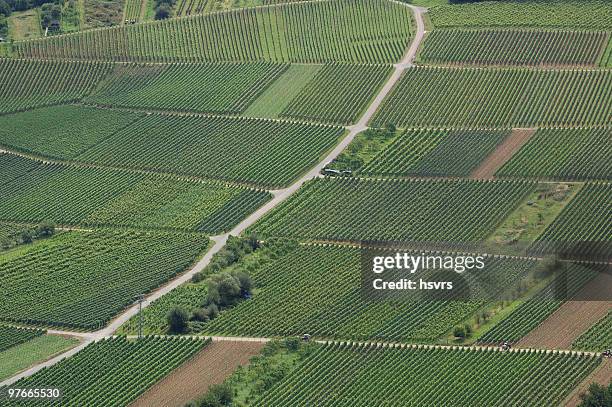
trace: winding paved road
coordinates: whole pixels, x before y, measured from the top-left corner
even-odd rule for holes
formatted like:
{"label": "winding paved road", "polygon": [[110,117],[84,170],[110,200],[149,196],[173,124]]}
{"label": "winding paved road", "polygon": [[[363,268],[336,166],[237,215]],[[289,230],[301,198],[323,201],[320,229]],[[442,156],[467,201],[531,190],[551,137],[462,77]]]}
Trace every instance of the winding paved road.
{"label": "winding paved road", "polygon": [[[209,263],[213,255],[222,249],[230,235],[237,236],[292,195],[306,182],[320,176],[321,171],[345,149],[352,141],[356,135],[368,128],[368,124],[376,111],[397,82],[405,70],[413,66],[414,59],[425,34],[423,15],[426,9],[399,3],[414,10],[416,25],[416,31],[415,36],[408,50],[400,62],[394,65],[393,73],[356,124],[347,128],[348,132],[340,143],[325,158],[293,184],[287,188],[273,191],[273,199],[268,202],[245,219],[228,233],[211,237],[214,244],[198,262],[187,272],[172,280],[147,296],[141,307],[144,308],[179,286],[191,280],[193,275],[203,270]],[[81,338],[82,342],[76,347],[72,349],[1,382],[0,387],[13,384],[20,379],[31,375],[46,367],[50,367],[65,358],[77,353],[90,343],[113,335],[118,328],[138,313],[138,305],[134,305],[123,312],[106,327],[98,331],[90,333],[48,330],[50,333],[74,336]]]}

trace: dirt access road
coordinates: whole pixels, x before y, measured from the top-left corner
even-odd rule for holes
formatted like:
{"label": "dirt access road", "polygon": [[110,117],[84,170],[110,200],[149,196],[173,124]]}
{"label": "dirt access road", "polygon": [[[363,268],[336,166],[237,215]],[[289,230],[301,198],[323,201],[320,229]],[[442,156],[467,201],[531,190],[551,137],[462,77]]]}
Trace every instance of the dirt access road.
{"label": "dirt access road", "polygon": [[[425,34],[423,15],[426,9],[399,2],[398,3],[413,10],[416,23],[416,32],[408,50],[400,62],[394,65],[394,71],[356,124],[347,128],[348,132],[338,145],[321,161],[292,185],[287,188],[273,191],[273,199],[268,202],[245,219],[228,233],[210,237],[215,243],[200,260],[187,272],[172,280],[148,295],[142,305],[144,309],[153,302],[183,284],[191,280],[193,275],[203,270],[209,263],[213,255],[222,249],[230,235],[237,236],[292,195],[306,182],[320,176],[320,172],[344,150],[353,140],[356,135],[368,128],[368,123],[385,98],[399,80],[405,70],[411,68],[415,57]],[[138,305],[133,305],[117,317],[105,328],[87,335],[83,343],[77,347],[48,361],[35,366],[23,372],[0,383],[0,387],[12,384],[22,378],[27,377],[46,367],[50,367],[65,358],[74,355],[90,343],[111,336],[122,325],[138,313]],[[63,334],[71,334],[67,331],[62,331]]]}

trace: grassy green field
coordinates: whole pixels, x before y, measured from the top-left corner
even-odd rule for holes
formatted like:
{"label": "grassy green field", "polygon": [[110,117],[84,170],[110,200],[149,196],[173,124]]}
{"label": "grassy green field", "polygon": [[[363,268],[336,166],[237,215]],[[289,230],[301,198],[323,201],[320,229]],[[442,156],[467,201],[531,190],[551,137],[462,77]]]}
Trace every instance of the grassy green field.
{"label": "grassy green field", "polygon": [[291,64],[289,68],[258,97],[246,110],[243,114],[249,117],[278,118],[288,105],[302,90],[313,78],[323,66],[321,65],[313,65]]}
{"label": "grassy green field", "polygon": [[4,351],[0,353],[0,380],[10,377],[36,364],[52,357],[77,345],[78,341],[76,339],[53,335],[43,335]]}

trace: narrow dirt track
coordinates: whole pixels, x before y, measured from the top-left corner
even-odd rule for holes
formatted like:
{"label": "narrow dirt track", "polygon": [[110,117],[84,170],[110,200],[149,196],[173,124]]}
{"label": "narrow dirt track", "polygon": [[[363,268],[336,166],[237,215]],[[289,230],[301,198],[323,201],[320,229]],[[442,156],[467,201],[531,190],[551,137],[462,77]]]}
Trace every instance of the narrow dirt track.
{"label": "narrow dirt track", "polygon": [[[517,348],[569,349],[574,341],[594,324],[606,316],[612,308],[612,301],[596,301],[572,300],[566,302],[537,327],[516,344]],[[612,275],[602,273],[587,284],[575,297],[581,299],[590,298],[607,299],[612,298]]]}
{"label": "narrow dirt track", "polygon": [[527,142],[531,136],[535,133],[536,129],[530,128],[532,129],[513,129],[511,134],[472,172],[471,177],[473,179],[491,179],[497,171],[500,168]]}
{"label": "narrow dirt track", "polygon": [[593,383],[597,383],[601,385],[608,385],[612,379],[612,359],[604,359],[601,365],[588,376],[575,388],[562,405],[566,407],[576,407],[581,403],[580,395],[588,390],[588,387]]}
{"label": "narrow dirt track", "polygon": [[178,407],[183,406],[188,402],[206,393],[209,387],[221,383],[235,371],[238,366],[244,366],[248,364],[250,358],[258,354],[265,344],[261,342],[248,342],[214,341],[203,349],[193,358],[178,368],[152,387],[129,406],[136,407]]}
{"label": "narrow dirt track", "polygon": [[[193,275],[203,270],[209,263],[213,255],[222,249],[230,235],[237,236],[296,192],[306,182],[320,176],[321,170],[337,157],[353,140],[356,135],[368,128],[368,123],[400,78],[405,70],[411,68],[425,33],[423,14],[426,9],[402,3],[398,3],[413,10],[416,22],[416,33],[408,49],[400,62],[394,65],[394,71],[356,124],[347,128],[348,132],[340,142],[328,155],[293,184],[287,188],[273,191],[273,198],[245,219],[228,233],[210,237],[215,243],[198,262],[189,270],[148,295],[142,305],[143,309],[148,307],[152,302],[192,279]],[[87,336],[83,344],[73,350],[33,367],[22,373],[0,382],[0,387],[10,385],[22,378],[27,377],[44,368],[52,366],[66,357],[73,355],[90,343],[111,336],[122,325],[138,313],[138,305],[134,305],[119,315],[106,327]],[[63,331],[66,335],[71,333]]]}

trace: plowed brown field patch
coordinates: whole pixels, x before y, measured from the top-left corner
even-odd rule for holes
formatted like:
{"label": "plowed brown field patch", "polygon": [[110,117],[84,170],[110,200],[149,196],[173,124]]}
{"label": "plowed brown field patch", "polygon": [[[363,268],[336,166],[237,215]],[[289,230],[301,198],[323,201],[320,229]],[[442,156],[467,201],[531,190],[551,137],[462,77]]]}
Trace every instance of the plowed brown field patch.
{"label": "plowed brown field patch", "polygon": [[248,364],[250,358],[259,353],[265,344],[261,342],[249,342],[213,341],[194,357],[152,387],[130,406],[135,407],[161,407],[184,406],[187,402],[204,394],[210,386],[221,383],[235,371],[238,366]]}
{"label": "plowed brown field patch", "polygon": [[582,300],[573,300],[567,301],[552,314],[546,320],[517,343],[516,347],[529,348],[570,349],[572,344],[578,337],[601,319],[605,317],[612,307],[612,301],[586,301],[581,299],[595,298],[600,299],[612,299],[612,275],[602,273],[588,283],[575,297]]}
{"label": "plowed brown field patch", "polygon": [[510,135],[486,158],[481,163],[472,173],[471,178],[476,179],[488,179],[492,178],[498,169],[507,161],[525,144],[526,144],[530,137],[535,133],[536,129],[514,129]]}

